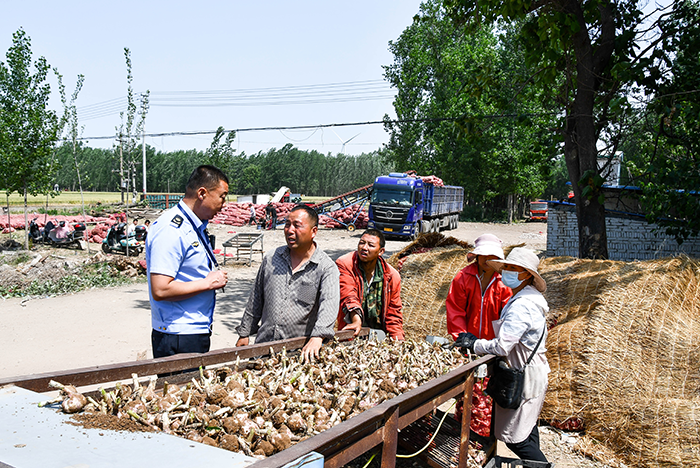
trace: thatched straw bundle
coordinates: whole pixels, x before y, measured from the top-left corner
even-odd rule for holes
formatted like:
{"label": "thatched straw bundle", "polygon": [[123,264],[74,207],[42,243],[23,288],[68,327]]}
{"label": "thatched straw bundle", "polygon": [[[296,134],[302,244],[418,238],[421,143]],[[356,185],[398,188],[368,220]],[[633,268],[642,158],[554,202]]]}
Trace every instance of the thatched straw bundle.
{"label": "thatched straw bundle", "polygon": [[671,259],[630,263],[559,258],[544,260],[542,270],[549,288],[546,294],[558,322],[550,331],[547,343],[549,361],[552,372],[542,417],[557,421],[578,418],[585,423],[587,434],[610,447],[630,465],[646,467],[700,466],[700,290],[700,262],[682,257]]}
{"label": "thatched straw bundle", "polygon": [[[634,467],[667,467],[700,466],[700,262],[683,257],[643,262],[626,262],[587,260],[560,257],[542,260],[540,271],[549,286],[545,294],[550,306],[550,330],[547,342],[547,354],[552,371],[542,417],[571,428],[584,423],[587,434],[614,451],[625,462]],[[404,329],[411,338],[420,339],[428,335],[447,336],[444,305],[450,283],[458,271],[467,265],[467,255],[472,246],[435,234],[422,237],[388,261],[395,266],[401,265]]]}
{"label": "thatched straw bundle", "polygon": [[404,330],[407,338],[422,340],[429,335],[447,337],[445,302],[451,281],[458,272],[468,264],[467,255],[473,248],[471,244],[437,233],[423,234],[414,242],[390,258],[388,262],[401,272],[401,294],[403,306]]}

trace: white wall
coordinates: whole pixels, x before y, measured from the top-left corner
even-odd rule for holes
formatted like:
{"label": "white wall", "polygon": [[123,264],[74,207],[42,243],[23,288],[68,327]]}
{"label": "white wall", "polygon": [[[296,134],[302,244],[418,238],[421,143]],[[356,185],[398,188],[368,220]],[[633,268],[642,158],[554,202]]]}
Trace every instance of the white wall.
{"label": "white wall", "polygon": [[[610,213],[606,213],[606,224],[608,244],[608,254],[610,259],[628,261],[654,259],[678,255],[682,253],[692,257],[700,257],[700,237],[688,239],[679,246],[674,238],[666,235],[663,229],[655,230],[658,225],[648,224],[643,217]],[[547,245],[546,256],[578,256],[579,252],[577,216],[574,206],[549,204],[547,232]]]}

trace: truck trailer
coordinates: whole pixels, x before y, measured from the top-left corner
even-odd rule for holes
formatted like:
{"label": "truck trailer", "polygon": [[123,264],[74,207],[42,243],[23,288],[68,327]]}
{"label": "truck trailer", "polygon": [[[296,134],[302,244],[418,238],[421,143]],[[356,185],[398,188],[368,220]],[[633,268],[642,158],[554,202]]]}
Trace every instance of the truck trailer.
{"label": "truck trailer", "polygon": [[389,175],[377,177],[372,187],[372,192],[370,201],[368,227],[377,229],[388,235],[409,238],[416,238],[420,233],[435,232],[442,230],[455,229],[458,225],[459,214],[463,208],[464,188],[456,186],[440,186],[436,184],[427,182],[415,175],[404,173],[390,173]]}

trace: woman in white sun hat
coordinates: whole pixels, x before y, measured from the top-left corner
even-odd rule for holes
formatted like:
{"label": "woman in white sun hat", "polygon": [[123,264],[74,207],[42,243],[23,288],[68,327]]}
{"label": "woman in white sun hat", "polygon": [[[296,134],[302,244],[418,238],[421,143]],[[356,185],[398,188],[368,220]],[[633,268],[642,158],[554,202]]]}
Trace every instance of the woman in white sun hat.
{"label": "woman in white sun hat", "polygon": [[[455,341],[456,346],[460,347],[460,340],[470,333],[478,338],[491,339],[495,337],[492,322],[499,318],[502,310],[512,295],[511,290],[502,283],[500,274],[488,264],[489,260],[504,260],[504,254],[501,240],[492,234],[483,234],[474,241],[475,247],[468,255],[469,264],[458,273],[451,283],[446,302],[446,314],[447,330]],[[479,415],[480,402],[487,399],[480,386],[476,386],[473,391],[471,429],[483,437],[489,437],[489,424],[479,420],[490,419],[490,413]],[[455,414],[455,419],[461,421],[463,402],[460,398]]]}
{"label": "woman in white sun hat", "polygon": [[[511,367],[520,370],[525,369],[522,402],[518,410],[505,409],[495,404],[494,435],[521,459],[548,462],[540,449],[537,423],[544,399],[550,369],[545,355],[546,329],[545,314],[550,310],[542,293],[546,290],[546,283],[538,273],[539,259],[533,251],[525,248],[514,248],[505,260],[492,260],[488,262],[495,270],[501,272],[503,283],[512,289],[513,295],[502,311],[500,319],[494,322],[495,338],[490,340],[480,339],[473,335],[469,336],[464,340],[466,347],[478,355],[490,354],[505,357]],[[526,366],[526,362],[537,346],[530,364]]]}

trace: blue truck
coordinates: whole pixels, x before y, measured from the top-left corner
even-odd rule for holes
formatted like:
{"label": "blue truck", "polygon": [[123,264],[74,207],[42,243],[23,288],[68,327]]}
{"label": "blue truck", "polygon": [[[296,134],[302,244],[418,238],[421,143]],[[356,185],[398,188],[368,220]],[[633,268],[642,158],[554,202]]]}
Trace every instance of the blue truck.
{"label": "blue truck", "polygon": [[464,188],[456,186],[438,186],[424,182],[421,178],[405,173],[391,173],[387,176],[380,176],[375,179],[370,198],[368,227],[377,229],[388,235],[415,239],[420,233],[435,232],[445,229],[455,229],[458,225],[459,214],[463,208]]}

